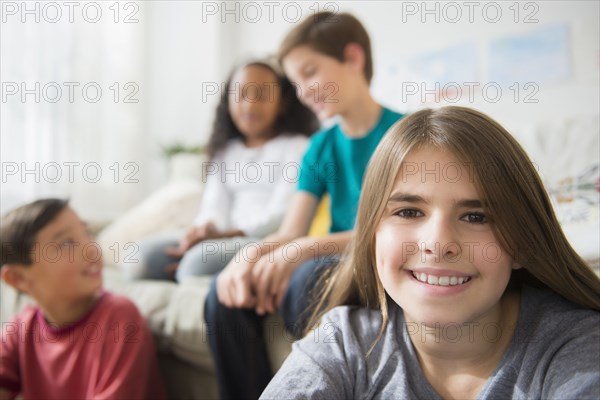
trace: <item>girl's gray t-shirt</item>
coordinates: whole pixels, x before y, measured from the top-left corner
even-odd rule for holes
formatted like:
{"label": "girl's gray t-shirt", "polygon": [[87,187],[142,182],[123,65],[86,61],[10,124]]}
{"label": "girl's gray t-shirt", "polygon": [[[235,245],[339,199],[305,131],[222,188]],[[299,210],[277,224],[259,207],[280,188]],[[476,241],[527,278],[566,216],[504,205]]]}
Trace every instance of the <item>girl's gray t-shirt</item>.
{"label": "girl's gray t-shirt", "polygon": [[[260,399],[441,399],[423,375],[407,331],[415,334],[422,340],[436,340],[426,328],[405,323],[402,310],[390,301],[390,317],[385,333],[368,358],[365,355],[378,334],[381,318],[378,310],[346,306],[336,307],[325,315],[318,329],[294,344],[292,352],[263,393]],[[477,399],[600,399],[600,312],[582,308],[547,290],[525,286],[522,290],[519,316],[512,341],[498,366],[478,395]],[[490,324],[482,330],[487,340],[495,340],[499,335],[498,326]],[[457,340],[458,330],[449,326],[444,332],[448,339]]]}

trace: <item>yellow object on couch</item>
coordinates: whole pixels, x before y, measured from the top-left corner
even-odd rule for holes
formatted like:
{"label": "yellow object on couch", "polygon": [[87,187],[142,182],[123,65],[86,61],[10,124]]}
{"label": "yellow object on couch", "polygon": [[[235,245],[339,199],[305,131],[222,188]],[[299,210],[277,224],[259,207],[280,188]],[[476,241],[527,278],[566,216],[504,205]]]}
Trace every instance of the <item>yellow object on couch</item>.
{"label": "yellow object on couch", "polygon": [[320,202],[315,215],[311,224],[308,235],[314,237],[328,235],[331,224],[330,209],[330,199],[328,194],[322,197]]}

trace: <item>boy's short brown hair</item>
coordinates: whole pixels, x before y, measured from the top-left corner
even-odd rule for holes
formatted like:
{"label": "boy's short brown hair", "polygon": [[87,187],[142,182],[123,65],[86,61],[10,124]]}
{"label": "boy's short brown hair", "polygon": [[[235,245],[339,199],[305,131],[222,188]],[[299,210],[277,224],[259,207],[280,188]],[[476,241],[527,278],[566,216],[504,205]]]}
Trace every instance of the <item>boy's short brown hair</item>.
{"label": "boy's short brown hair", "polygon": [[7,264],[15,264],[30,265],[34,262],[31,256],[31,251],[34,245],[38,233],[62,211],[68,207],[68,200],[49,198],[35,201],[17,208],[7,213],[2,219],[0,223],[0,266]]}
{"label": "boy's short brown hair", "polygon": [[365,56],[364,76],[369,84],[373,74],[373,66],[370,41],[368,33],[360,21],[350,14],[346,13],[321,12],[307,18],[287,34],[279,48],[278,59],[280,63],[295,48],[306,45],[315,51],[335,58],[341,62],[345,62],[344,51],[347,44],[356,43],[363,48]]}

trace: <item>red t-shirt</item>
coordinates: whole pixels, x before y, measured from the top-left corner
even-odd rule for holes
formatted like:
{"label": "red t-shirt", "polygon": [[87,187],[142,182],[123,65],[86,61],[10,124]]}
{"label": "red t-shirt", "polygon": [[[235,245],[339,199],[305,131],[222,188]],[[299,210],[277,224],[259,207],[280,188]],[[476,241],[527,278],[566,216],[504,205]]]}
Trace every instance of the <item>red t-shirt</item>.
{"label": "red t-shirt", "polygon": [[0,387],[15,393],[21,393],[25,399],[166,399],[163,383],[159,373],[153,339],[147,324],[131,301],[124,297],[104,292],[90,311],[74,325],[58,329],[48,323],[38,307],[28,306],[10,322],[3,324],[0,346]]}

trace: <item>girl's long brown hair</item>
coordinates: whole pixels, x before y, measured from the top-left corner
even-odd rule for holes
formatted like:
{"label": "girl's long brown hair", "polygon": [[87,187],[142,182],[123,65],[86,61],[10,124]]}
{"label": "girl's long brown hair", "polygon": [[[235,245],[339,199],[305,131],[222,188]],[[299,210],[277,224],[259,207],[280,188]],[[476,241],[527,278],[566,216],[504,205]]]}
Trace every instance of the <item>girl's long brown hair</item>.
{"label": "girl's long brown hair", "polygon": [[471,109],[453,106],[436,109],[425,109],[408,116],[390,128],[373,155],[366,173],[358,210],[354,238],[340,264],[323,277],[322,292],[318,297],[307,331],[314,328],[327,311],[339,305],[350,304],[379,309],[382,316],[382,325],[375,345],[383,333],[388,321],[386,294],[377,273],[374,250],[375,234],[404,158],[411,151],[427,146],[449,151],[469,167],[474,184],[486,209],[486,214],[493,223],[494,233],[502,246],[523,269],[513,271],[510,284],[516,286],[525,283],[536,286],[549,288],[571,302],[600,311],[600,279],[573,249],[562,231],[542,182],[533,164],[521,146],[502,126],[484,114]]}

